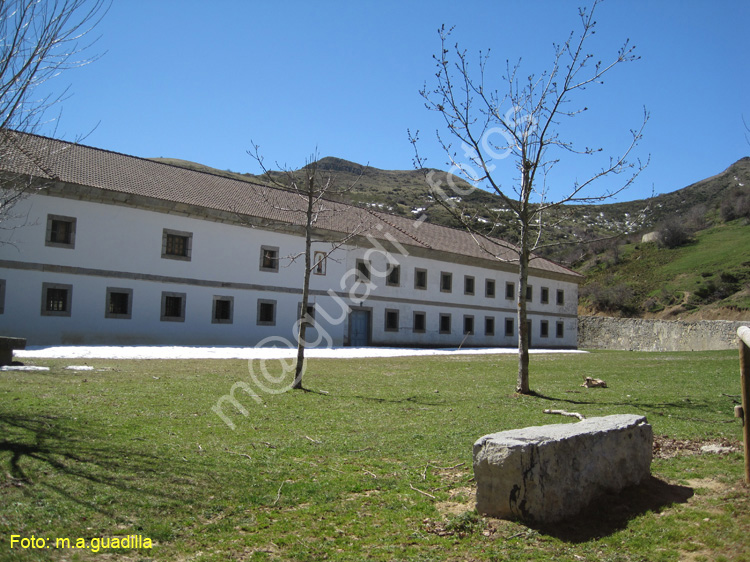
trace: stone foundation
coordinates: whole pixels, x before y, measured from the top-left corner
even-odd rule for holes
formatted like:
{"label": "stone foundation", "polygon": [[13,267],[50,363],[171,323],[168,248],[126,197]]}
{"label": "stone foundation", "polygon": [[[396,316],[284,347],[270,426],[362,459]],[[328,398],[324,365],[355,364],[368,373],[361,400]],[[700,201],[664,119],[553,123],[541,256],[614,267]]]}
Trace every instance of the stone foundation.
{"label": "stone foundation", "polygon": [[750,324],[746,321],[699,321],[693,322],[630,318],[620,318],[585,316],[580,316],[578,324],[578,349],[596,349],[646,351],[699,351],[733,349],[737,348],[737,329],[741,326]]}

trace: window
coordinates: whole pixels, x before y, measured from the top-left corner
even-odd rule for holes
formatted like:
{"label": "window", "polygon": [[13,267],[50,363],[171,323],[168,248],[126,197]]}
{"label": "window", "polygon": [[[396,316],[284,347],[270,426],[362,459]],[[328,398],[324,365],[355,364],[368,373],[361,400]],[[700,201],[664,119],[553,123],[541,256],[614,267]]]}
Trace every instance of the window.
{"label": "window", "polygon": [[547,338],[549,335],[549,324],[547,320],[542,320],[540,323],[540,336],[543,338]]}
{"label": "window", "polygon": [[561,306],[565,304],[565,301],[564,290],[557,290],[557,305]]}
{"label": "window", "polygon": [[451,334],[451,314],[440,314],[439,321],[439,334]]}
{"label": "window", "polygon": [[[308,304],[306,311],[305,320],[307,326],[309,327],[314,325],[315,313],[315,308],[316,308],[315,304]],[[297,318],[299,320],[302,310],[302,305],[301,301],[298,305],[297,312],[298,315]]]}
{"label": "window", "polygon": [[426,330],[426,312],[414,312],[413,321],[413,331],[416,333],[424,333]]}
{"label": "window", "polygon": [[507,282],[506,285],[505,295],[506,299],[511,299],[511,300],[515,298],[515,287],[514,283],[510,282]]}
{"label": "window", "polygon": [[505,318],[505,335],[506,337],[510,337],[514,336],[515,331],[514,328],[514,319],[512,318]]}
{"label": "window", "polygon": [[527,302],[532,302],[533,293],[533,289],[532,286],[528,285],[527,284],[526,293],[526,298]]}
{"label": "window", "polygon": [[257,309],[257,324],[264,326],[275,326],[276,300],[271,300],[259,299]]}
{"label": "window", "polygon": [[326,253],[321,251],[315,251],[313,257],[313,273],[317,275],[326,275]]}
{"label": "window", "polygon": [[169,292],[162,292],[161,315],[161,321],[184,322],[185,317],[186,293]]}
{"label": "window", "polygon": [[369,262],[364,261],[358,259],[356,263],[357,273],[357,280],[361,283],[368,283],[371,278],[371,273],[370,266]]}
{"label": "window", "polygon": [[161,257],[167,259],[173,259],[186,261],[190,261],[192,248],[192,233],[167,229],[163,229],[162,252]]}
{"label": "window", "polygon": [[49,214],[47,217],[47,225],[45,242],[45,246],[73,249],[75,245],[76,222],[76,218]]}
{"label": "window", "polygon": [[560,321],[559,320],[556,324],[556,337],[559,338],[563,338],[564,336],[564,322]]}
{"label": "window", "polygon": [[541,303],[546,304],[549,302],[549,289],[546,287],[542,287],[541,290]]}
{"label": "window", "polygon": [[385,331],[393,332],[397,332],[399,329],[399,311],[391,309],[386,309],[385,314]]}
{"label": "window", "polygon": [[427,288],[427,269],[421,269],[417,268],[415,271],[415,282],[414,287],[415,289],[424,290]]}
{"label": "window", "polygon": [[495,318],[488,315],[485,319],[485,336],[495,336]]}
{"label": "window", "polygon": [[279,247],[261,246],[260,263],[260,270],[268,272],[278,272],[279,268]]}
{"label": "window", "polygon": [[474,335],[474,317],[470,315],[464,315],[464,327],[463,334],[469,334]]}
{"label": "window", "polygon": [[448,272],[441,272],[441,279],[440,288],[441,292],[452,292],[452,274]]}
{"label": "window", "polygon": [[230,296],[218,296],[213,296],[212,315],[212,323],[219,324],[229,324],[233,323],[233,303],[234,297]]}
{"label": "window", "polygon": [[488,298],[494,298],[496,291],[496,284],[494,279],[486,279],[485,290],[485,296]]}
{"label": "window", "polygon": [[124,319],[130,319],[132,312],[132,298],[133,290],[126,288],[118,288],[108,287],[106,290],[106,299],[105,318]]}
{"label": "window", "polygon": [[59,284],[53,283],[43,283],[42,288],[42,305],[41,314],[44,316],[63,316],[67,317],[71,316],[72,294],[72,285]]}
{"label": "window", "polygon": [[386,284],[389,286],[393,286],[397,287],[400,286],[400,265],[391,264],[389,272],[386,279]]}
{"label": "window", "polygon": [[475,295],[475,278],[472,276],[465,276],[464,283],[464,293],[467,295]]}

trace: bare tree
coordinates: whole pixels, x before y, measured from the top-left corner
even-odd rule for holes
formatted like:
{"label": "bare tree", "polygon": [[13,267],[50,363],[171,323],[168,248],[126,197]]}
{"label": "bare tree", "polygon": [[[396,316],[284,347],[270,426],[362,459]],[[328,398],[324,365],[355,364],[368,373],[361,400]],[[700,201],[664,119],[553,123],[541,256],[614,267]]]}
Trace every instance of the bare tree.
{"label": "bare tree", "polygon": [[[335,175],[320,169],[318,152],[313,153],[304,166],[299,171],[276,165],[281,170],[273,173],[264,164],[258,145],[253,144],[253,149],[247,153],[257,161],[262,170],[262,176],[272,185],[293,193],[299,204],[282,206],[278,202],[268,201],[277,210],[283,211],[288,215],[297,215],[304,230],[305,240],[304,250],[297,254],[287,256],[288,262],[293,263],[300,259],[304,259],[304,267],[301,305],[297,325],[297,355],[295,367],[295,377],[292,385],[292,389],[304,389],[302,382],[304,372],[307,329],[315,320],[309,311],[311,273],[329,259],[334,252],[355,237],[364,233],[366,229],[366,221],[362,216],[351,230],[338,238],[329,234],[316,239],[320,221],[330,218],[336,211],[337,204],[329,200],[353,189],[366,168],[363,168],[353,183],[342,188],[337,186]],[[325,244],[324,249],[313,253],[313,244]]]}
{"label": "bare tree", "polygon": [[[581,28],[570,34],[563,44],[555,44],[551,65],[540,74],[522,74],[520,60],[516,65],[507,64],[505,73],[501,78],[501,90],[489,85],[488,53],[479,54],[478,68],[471,68],[466,51],[448,45],[451,30],[440,28],[441,50],[436,57],[436,87],[420,91],[428,109],[438,112],[443,118],[453,141],[460,141],[462,160],[450,141],[437,134],[438,141],[450,159],[451,172],[468,180],[475,186],[482,185],[498,195],[517,228],[518,245],[498,245],[492,229],[480,228],[475,218],[463,212],[457,197],[446,197],[440,182],[429,175],[427,179],[435,199],[449,210],[473,236],[478,245],[495,259],[507,260],[508,250],[512,250],[512,261],[518,264],[518,374],[516,392],[530,394],[527,313],[527,283],[530,263],[534,251],[543,245],[542,234],[545,228],[555,228],[555,223],[549,220],[550,212],[570,203],[592,203],[610,199],[632,184],[646,164],[631,160],[649,116],[645,109],[642,125],[630,132],[629,142],[619,156],[613,157],[582,181],[575,180],[563,190],[558,185],[553,197],[548,185],[550,170],[566,155],[594,155],[602,149],[580,148],[561,134],[562,123],[588,109],[575,99],[588,87],[601,84],[604,76],[622,63],[636,60],[633,47],[627,41],[609,62],[599,62],[585,49],[597,23],[592,19],[599,0],[595,0],[590,10],[579,9]],[[514,164],[517,174],[510,185],[501,183],[502,173],[497,164],[507,158]],[[592,193],[593,188],[601,184],[601,179],[622,174],[615,187]],[[415,149],[415,165],[421,169],[427,169],[417,147],[418,133],[410,137]],[[496,224],[504,220],[499,216]]]}
{"label": "bare tree", "polygon": [[[1,45],[0,66],[0,132],[4,137],[2,141],[15,145],[17,137],[13,132],[34,132],[43,122],[50,110],[60,103],[66,96],[67,88],[57,91],[47,86],[48,82],[66,70],[85,65],[94,59],[84,56],[94,41],[88,41],[88,36],[109,8],[110,0],[0,0],[0,41]],[[0,200],[0,221],[17,202],[24,196],[28,186],[6,185]],[[6,156],[0,152],[0,158]]]}

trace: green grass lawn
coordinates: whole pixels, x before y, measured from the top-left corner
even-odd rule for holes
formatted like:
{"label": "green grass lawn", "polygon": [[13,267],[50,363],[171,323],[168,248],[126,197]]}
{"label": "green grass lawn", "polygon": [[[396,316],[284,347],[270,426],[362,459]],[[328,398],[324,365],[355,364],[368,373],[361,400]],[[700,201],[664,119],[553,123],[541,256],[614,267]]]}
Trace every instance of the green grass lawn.
{"label": "green grass lawn", "polygon": [[[34,360],[26,363],[51,367],[49,372],[0,372],[0,560],[171,560],[188,561],[265,560],[457,560],[750,560],[750,511],[741,451],[720,455],[695,453],[696,443],[715,440],[737,445],[742,433],[733,416],[734,397],[740,393],[737,352],[675,353],[598,352],[585,355],[532,355],[531,383],[538,396],[514,396],[516,364],[514,356],[486,356],[310,361],[305,385],[322,392],[261,393],[262,405],[241,391],[235,393],[248,416],[226,405],[223,411],[236,427],[233,431],[212,409],[237,381],[250,382],[247,362],[230,360],[140,361],[89,360],[95,370],[76,372],[64,368],[81,360]],[[577,411],[588,417],[618,413],[643,413],[674,454],[654,458],[652,481],[601,502],[576,520],[545,528],[479,517],[473,512],[472,445],[479,436],[500,430],[576,420],[543,414],[547,408]],[[153,548],[103,550],[55,548],[55,538],[122,538],[133,535],[152,540]],[[43,549],[11,548],[12,535],[49,540]],[[606,379],[609,389],[580,388],[584,375]]]}

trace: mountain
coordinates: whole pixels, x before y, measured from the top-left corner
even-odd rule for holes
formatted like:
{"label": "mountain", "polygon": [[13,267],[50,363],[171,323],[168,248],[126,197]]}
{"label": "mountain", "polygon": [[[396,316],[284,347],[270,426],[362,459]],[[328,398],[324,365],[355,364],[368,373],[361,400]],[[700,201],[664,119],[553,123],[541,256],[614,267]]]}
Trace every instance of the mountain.
{"label": "mountain", "polygon": [[[750,227],[746,226],[750,218],[750,156],[733,164],[721,173],[672,192],[645,199],[620,203],[592,205],[567,205],[547,217],[547,222],[557,226],[546,231],[544,241],[550,246],[539,253],[585,274],[587,279],[581,289],[581,305],[584,312],[610,315],[744,319],[750,319],[750,249]],[[470,186],[467,182],[438,170],[384,170],[333,157],[324,157],[317,162],[318,169],[332,178],[337,189],[345,191],[337,197],[353,204],[411,217],[426,215],[428,222],[459,228],[459,223],[428,191],[425,175],[438,179],[446,195],[459,202],[465,216],[471,216],[478,228],[494,228],[494,234],[511,242],[518,242],[512,218],[497,195]],[[161,158],[155,160],[170,164],[247,181],[267,183],[264,177],[218,170],[188,161]],[[642,243],[642,235],[654,231],[652,238],[656,242]],[[282,172],[271,172],[279,182],[285,179]]]}

